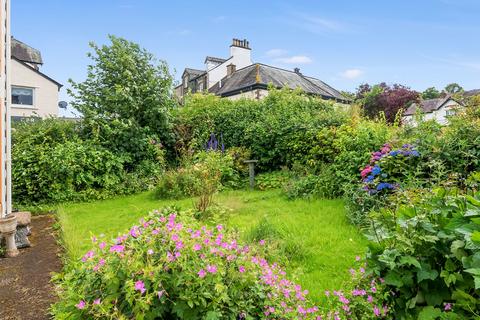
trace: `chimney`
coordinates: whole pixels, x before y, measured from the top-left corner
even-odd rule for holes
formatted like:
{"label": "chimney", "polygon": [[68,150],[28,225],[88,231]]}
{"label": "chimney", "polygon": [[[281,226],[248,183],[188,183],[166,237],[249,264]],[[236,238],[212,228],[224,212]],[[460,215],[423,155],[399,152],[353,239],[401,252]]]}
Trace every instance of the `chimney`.
{"label": "chimney", "polygon": [[228,65],[227,66],[227,76],[231,76],[236,70],[236,65],[235,65],[231,63]]}
{"label": "chimney", "polygon": [[249,44],[249,43],[246,39],[242,40],[234,38],[232,42],[232,46],[238,47],[246,49],[250,49]]}
{"label": "chimney", "polygon": [[300,69],[297,67],[295,69],[294,67],[294,72],[297,74],[301,75]]}

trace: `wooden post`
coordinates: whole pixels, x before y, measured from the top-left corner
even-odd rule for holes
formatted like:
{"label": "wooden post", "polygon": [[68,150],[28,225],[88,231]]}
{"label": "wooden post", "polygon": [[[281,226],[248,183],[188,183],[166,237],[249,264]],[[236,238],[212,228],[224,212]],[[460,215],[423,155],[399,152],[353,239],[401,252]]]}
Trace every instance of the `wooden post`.
{"label": "wooden post", "polygon": [[249,168],[249,181],[250,189],[252,190],[254,189],[255,181],[254,176],[255,178],[255,169],[254,171],[255,163],[259,162],[257,161],[259,160],[245,160],[244,162],[248,164]]}

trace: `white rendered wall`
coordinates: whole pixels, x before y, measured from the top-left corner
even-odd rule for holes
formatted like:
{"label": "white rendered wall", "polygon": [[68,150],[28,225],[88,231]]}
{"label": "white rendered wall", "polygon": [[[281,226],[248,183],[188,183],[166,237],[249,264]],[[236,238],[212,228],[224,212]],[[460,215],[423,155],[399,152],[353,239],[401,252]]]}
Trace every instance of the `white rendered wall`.
{"label": "white rendered wall", "polygon": [[12,104],[11,107],[11,116],[20,116],[22,117],[37,116],[44,118],[50,116],[58,116],[58,86],[51,81],[13,59],[11,63],[11,85],[13,86],[34,88],[33,106]]}
{"label": "white rendered wall", "polygon": [[243,68],[252,64],[251,55],[251,50],[245,48],[234,46],[230,46],[230,53],[231,57],[227,60],[221,64],[208,71],[208,89],[214,85],[222,79],[227,75],[227,65],[232,64],[236,65],[236,70]]}

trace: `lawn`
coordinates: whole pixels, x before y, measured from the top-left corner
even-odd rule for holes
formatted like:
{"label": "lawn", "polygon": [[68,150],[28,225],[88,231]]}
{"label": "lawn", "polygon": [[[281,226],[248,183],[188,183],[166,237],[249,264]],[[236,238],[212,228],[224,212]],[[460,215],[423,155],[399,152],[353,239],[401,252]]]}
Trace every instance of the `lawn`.
{"label": "lawn", "polygon": [[[250,241],[256,238],[265,238],[278,244],[282,254],[282,262],[287,264],[287,271],[297,277],[300,284],[310,291],[313,298],[319,300],[324,290],[339,288],[344,280],[349,277],[348,270],[352,265],[356,256],[365,252],[366,241],[356,229],[347,223],[342,200],[301,200],[289,201],[282,197],[279,191],[233,191],[220,193],[216,199],[217,203],[229,209],[226,215],[225,224],[238,230],[244,241]],[[70,259],[78,259],[91,245],[90,238],[93,234],[97,235],[104,234],[108,238],[112,238],[122,231],[134,224],[149,211],[167,206],[176,205],[183,209],[192,208],[193,199],[173,200],[156,200],[151,192],[136,195],[95,202],[63,205],[58,208],[58,216],[63,232],[63,240]]]}

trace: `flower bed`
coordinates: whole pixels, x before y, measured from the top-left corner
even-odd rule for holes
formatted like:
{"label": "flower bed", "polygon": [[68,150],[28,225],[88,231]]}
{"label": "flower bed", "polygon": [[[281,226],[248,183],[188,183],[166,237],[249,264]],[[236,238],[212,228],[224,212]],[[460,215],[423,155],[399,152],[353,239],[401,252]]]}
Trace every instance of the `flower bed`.
{"label": "flower bed", "polygon": [[233,235],[224,231],[224,227],[220,225],[214,228],[199,225],[196,221],[186,216],[178,216],[172,209],[151,214],[111,244],[95,239],[95,248],[87,252],[80,262],[63,275],[57,277],[61,299],[52,309],[58,320],[73,316],[77,318],[104,318],[127,319],[133,316],[137,319],[167,318],[172,319],[247,319],[258,318],[281,319],[315,319],[319,314],[318,308],[308,302],[307,291],[286,278],[285,272],[275,263],[271,264],[262,258],[264,243],[252,247],[239,245]]}

